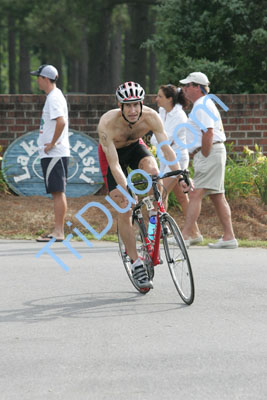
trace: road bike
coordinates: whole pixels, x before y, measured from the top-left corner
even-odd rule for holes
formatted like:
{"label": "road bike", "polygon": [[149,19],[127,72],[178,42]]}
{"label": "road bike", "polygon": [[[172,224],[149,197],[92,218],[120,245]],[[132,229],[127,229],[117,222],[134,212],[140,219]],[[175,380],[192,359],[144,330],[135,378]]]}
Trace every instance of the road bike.
{"label": "road bike", "polygon": [[[161,179],[177,175],[182,175],[182,179],[189,185],[188,170],[178,170],[166,173],[162,177],[156,176],[151,176],[153,194],[143,198],[134,206],[132,216],[132,226],[135,233],[138,255],[146,267],[149,278],[153,280],[155,272],[155,266],[163,263],[160,253],[160,244],[163,243],[164,251],[171,276],[178,293],[184,302],[189,305],[193,303],[195,294],[193,274],[190,261],[184,240],[176,221],[167,212],[164,207],[159,187]],[[132,276],[131,261],[118,230],[117,232],[118,236],[119,252],[122,258],[125,269],[132,284],[140,293],[145,294],[149,292],[150,288],[139,288]],[[147,230],[147,214],[152,210],[156,211],[156,224],[154,234],[154,238],[150,241]],[[131,183],[135,186],[147,184],[147,180],[142,179]]]}

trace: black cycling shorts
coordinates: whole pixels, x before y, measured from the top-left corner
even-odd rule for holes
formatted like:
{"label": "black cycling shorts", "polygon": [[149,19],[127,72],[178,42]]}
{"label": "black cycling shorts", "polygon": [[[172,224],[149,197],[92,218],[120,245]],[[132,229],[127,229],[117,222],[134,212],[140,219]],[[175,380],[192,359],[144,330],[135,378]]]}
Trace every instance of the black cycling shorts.
{"label": "black cycling shorts", "polygon": [[[141,159],[148,156],[152,156],[152,155],[148,148],[141,138],[139,140],[126,147],[121,148],[117,150],[120,165],[126,177],[128,176],[128,172],[127,168],[129,167],[133,170],[138,169],[138,166]],[[105,154],[102,149],[101,145],[99,145],[99,158],[100,166],[105,183],[108,190],[110,192],[116,188],[117,184],[113,176],[109,167],[106,159]]]}

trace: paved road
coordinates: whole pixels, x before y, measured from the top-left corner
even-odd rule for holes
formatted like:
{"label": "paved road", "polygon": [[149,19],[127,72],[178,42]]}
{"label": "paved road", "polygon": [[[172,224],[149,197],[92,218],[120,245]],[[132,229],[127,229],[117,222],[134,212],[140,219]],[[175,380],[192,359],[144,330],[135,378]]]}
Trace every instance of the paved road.
{"label": "paved road", "polygon": [[52,400],[56,399],[63,400],[172,400],[176,399],[197,400],[267,400],[267,249],[212,250],[202,247],[195,247],[190,250],[196,285],[196,298],[192,307],[185,306],[177,295],[165,265],[159,266],[155,278],[155,289],[145,296],[141,295],[134,290],[123,269],[115,244],[104,242],[94,242],[91,250],[82,242],[73,242],[73,246],[82,258],[78,258],[60,243],[53,244],[52,250],[70,268],[67,273],[48,253],[36,258],[36,254],[44,245],[31,241],[10,241],[0,240],[0,400]]}

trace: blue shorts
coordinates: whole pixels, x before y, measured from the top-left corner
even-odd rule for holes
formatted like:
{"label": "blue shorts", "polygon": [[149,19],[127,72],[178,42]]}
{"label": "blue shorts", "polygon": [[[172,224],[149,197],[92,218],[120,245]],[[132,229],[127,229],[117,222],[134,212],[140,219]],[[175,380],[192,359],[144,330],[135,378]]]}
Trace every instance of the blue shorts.
{"label": "blue shorts", "polygon": [[52,158],[42,158],[41,163],[45,184],[47,194],[48,193],[65,192],[66,188],[67,177],[68,167],[68,157],[54,157]]}

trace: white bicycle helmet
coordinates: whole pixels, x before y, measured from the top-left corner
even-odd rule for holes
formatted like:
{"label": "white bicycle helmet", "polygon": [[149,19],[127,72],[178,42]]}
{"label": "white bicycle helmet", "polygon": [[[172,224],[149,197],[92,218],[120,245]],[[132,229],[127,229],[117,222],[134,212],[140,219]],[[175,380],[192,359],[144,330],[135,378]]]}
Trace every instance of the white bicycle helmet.
{"label": "white bicycle helmet", "polygon": [[118,87],[116,91],[116,96],[118,101],[123,104],[128,103],[140,101],[140,102],[144,100],[145,95],[145,91],[144,90],[140,85],[140,84],[133,82],[125,82]]}

